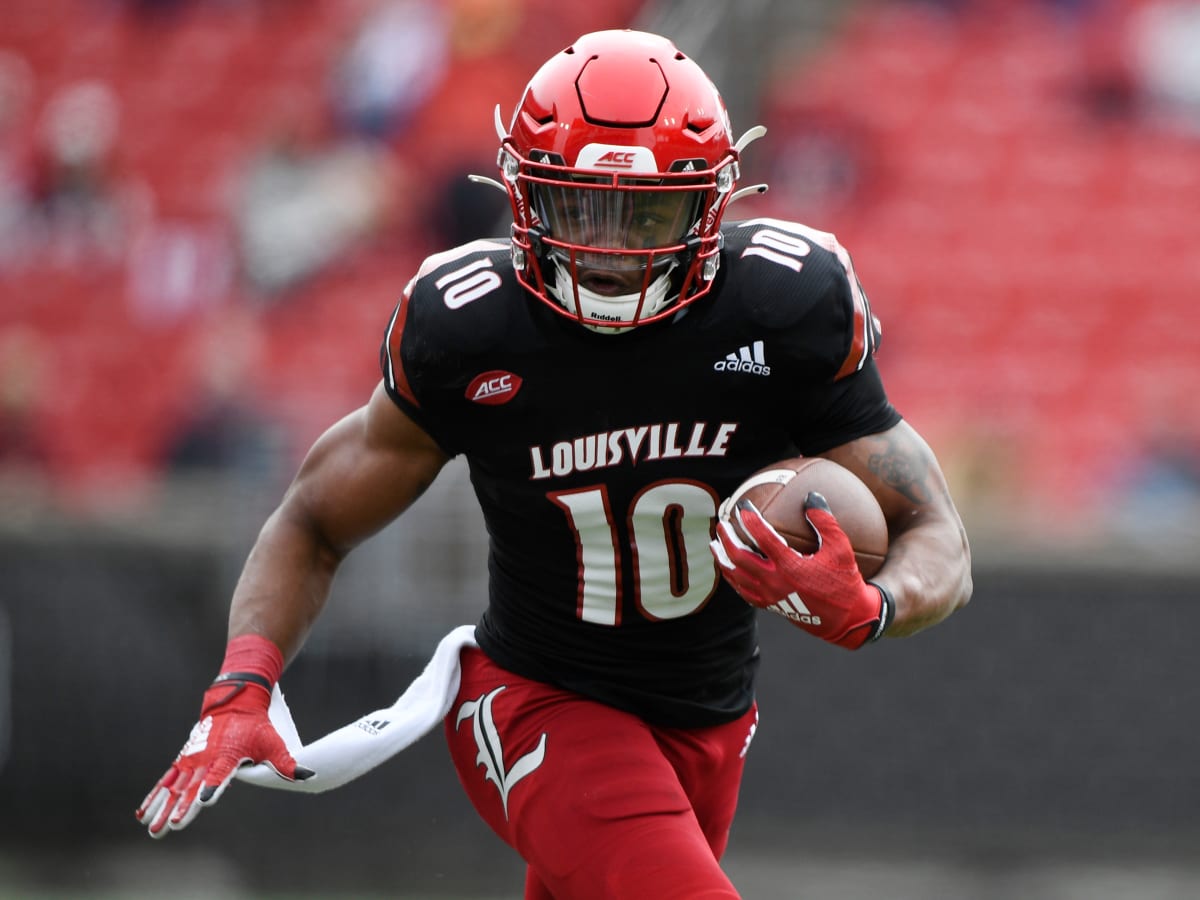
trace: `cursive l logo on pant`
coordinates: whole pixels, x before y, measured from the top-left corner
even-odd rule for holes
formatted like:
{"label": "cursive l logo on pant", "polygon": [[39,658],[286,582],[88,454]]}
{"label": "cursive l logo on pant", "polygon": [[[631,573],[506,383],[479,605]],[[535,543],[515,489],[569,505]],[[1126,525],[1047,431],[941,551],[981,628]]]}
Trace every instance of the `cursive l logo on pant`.
{"label": "cursive l logo on pant", "polygon": [[510,792],[517,782],[538,768],[544,760],[547,734],[543,732],[536,747],[516,760],[510,769],[506,768],[501,740],[492,712],[493,699],[507,686],[502,685],[476,699],[464,702],[457,713],[455,728],[468,718],[472,719],[473,734],[479,751],[475,762],[485,768],[485,779],[495,782],[500,794],[506,819],[508,815],[507,803]]}

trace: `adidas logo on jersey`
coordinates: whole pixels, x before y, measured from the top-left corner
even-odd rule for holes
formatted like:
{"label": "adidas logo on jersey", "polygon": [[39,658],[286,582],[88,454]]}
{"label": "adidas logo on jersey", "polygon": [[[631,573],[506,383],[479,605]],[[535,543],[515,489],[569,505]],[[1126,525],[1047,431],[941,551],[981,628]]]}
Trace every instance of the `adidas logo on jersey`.
{"label": "adidas logo on jersey", "polygon": [[738,372],[766,376],[770,374],[770,368],[765,362],[763,343],[760,339],[751,345],[744,345],[734,352],[727,354],[725,358],[717,361],[713,367],[715,371],[724,372]]}

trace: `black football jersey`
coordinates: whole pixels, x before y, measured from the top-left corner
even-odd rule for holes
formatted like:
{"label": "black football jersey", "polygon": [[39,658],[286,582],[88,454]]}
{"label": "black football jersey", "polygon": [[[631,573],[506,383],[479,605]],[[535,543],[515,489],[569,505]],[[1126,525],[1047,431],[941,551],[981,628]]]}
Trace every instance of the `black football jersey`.
{"label": "black football jersey", "polygon": [[895,424],[899,417],[887,399],[872,359],[880,332],[846,253],[830,235],[790,222],[760,219],[724,226],[724,256],[711,292],[670,319],[617,335],[594,333],[552,311],[526,293],[515,279],[507,241],[478,241],[429,258],[408,286],[390,321],[381,354],[385,385],[392,399],[451,455],[464,454],[489,533],[489,603],[477,627],[478,644],[498,664],[524,676],[565,688],[668,726],[704,726],[732,720],[749,709],[758,659],[755,613],[723,580],[709,550],[718,504],[754,471],[782,458],[818,452]]}

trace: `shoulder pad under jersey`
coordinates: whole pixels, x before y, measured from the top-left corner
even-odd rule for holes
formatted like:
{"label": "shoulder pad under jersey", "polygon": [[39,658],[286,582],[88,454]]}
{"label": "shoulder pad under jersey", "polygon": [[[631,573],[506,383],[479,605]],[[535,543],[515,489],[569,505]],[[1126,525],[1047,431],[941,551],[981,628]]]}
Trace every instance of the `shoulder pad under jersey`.
{"label": "shoulder pad under jersey", "polygon": [[725,275],[737,282],[736,290],[749,314],[756,322],[777,332],[795,333],[797,340],[804,340],[810,350],[825,358],[836,378],[844,377],[862,368],[878,346],[882,331],[855,271],[850,255],[833,234],[798,223],[772,218],[759,218],[725,226],[725,257],[730,271]]}
{"label": "shoulder pad under jersey", "polygon": [[526,300],[512,270],[507,242],[499,240],[480,240],[428,257],[408,284],[389,321],[381,352],[381,369],[389,389],[416,402],[414,381],[438,377],[438,371],[454,360],[480,352],[497,341],[503,340],[509,316]]}

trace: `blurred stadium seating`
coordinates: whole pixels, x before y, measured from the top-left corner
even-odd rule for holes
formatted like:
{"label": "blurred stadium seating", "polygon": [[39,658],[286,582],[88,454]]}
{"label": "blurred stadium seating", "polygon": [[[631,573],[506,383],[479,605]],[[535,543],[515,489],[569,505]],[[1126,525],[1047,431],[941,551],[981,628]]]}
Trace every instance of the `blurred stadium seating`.
{"label": "blurred stadium seating", "polygon": [[[27,156],[40,143],[39,115],[59,90],[84,80],[105,83],[116,95],[121,119],[114,168],[143,198],[118,261],[70,263],[38,252],[0,264],[0,329],[30,325],[47,338],[51,365],[37,418],[47,426],[48,470],[66,498],[116,478],[125,491],[153,482],[161,475],[166,442],[185,417],[200,375],[191,364],[193,346],[214,320],[242,308],[256,309],[266,350],[245,377],[247,393],[270,398],[270,415],[290,428],[292,457],[282,462],[288,467],[323,427],[364,399],[378,376],[375,353],[393,303],[423,255],[434,249],[427,207],[413,209],[415,221],[400,217],[387,232],[364,240],[315,277],[264,305],[240,279],[234,223],[237,183],[282,110],[299,104],[325,140],[335,142],[326,87],[337,54],[369,5],[331,0],[299,0],[289,3],[182,2],[160,16],[141,17],[120,4],[72,0],[13,0],[0,18],[0,49],[28,61],[34,75],[28,113],[6,137]],[[618,2],[546,18],[547,2],[448,3],[464,18],[517,14],[524,16],[523,38],[491,56],[464,58],[416,129],[425,145],[404,147],[402,137],[390,151],[421,156],[420,181],[435,187],[457,171],[443,169],[458,162],[447,146],[488,147],[477,159],[480,169],[490,169],[493,153],[492,104],[514,98],[546,46],[563,45],[576,32],[627,19],[634,3]],[[482,222],[480,233],[493,234],[496,223]]]}
{"label": "blurred stadium seating", "polygon": [[[931,3],[857,3],[815,54],[805,55],[764,87],[764,118],[775,134],[793,127],[797,98],[825,100],[865,141],[863,189],[837,209],[795,209],[788,195],[748,201],[745,209],[803,219],[834,232],[850,247],[886,330],[882,363],[897,404],[946,451],[963,501],[1042,509],[1050,528],[1076,527],[1092,520],[1123,466],[1131,464],[1160,416],[1191,424],[1183,436],[1200,439],[1200,336],[1189,324],[1189,306],[1200,293],[1200,138],[1127,116],[1090,116],[1084,102],[1091,38],[1086,24],[1043,3],[979,4],[951,14]],[[50,470],[60,484],[82,486],[123,473],[126,486],[160,476],[164,444],[185,413],[197,378],[187,350],[208,319],[256,301],[239,277],[232,198],[238,179],[281,104],[300,101],[319,122],[329,117],[325,87],[334,58],[361,13],[360,5],[323,0],[288,3],[182,3],[171,15],[145,21],[112,4],[78,0],[14,0],[0,19],[0,47],[27,59],[34,74],[34,113],[63,85],[96,78],[115,90],[121,113],[117,165],[146,197],[120,262],[72,267],[31,255],[0,270],[0,327],[29,323],[50,339],[53,375],[43,397]],[[258,312],[265,350],[245,379],[291,433],[297,455],[325,423],[361,401],[375,379],[374,346],[398,289],[438,237],[425,224],[441,196],[428,188],[457,173],[430,166],[456,143],[485,171],[490,166],[490,105],[509,99],[547,46],[580,30],[630,18],[640,3],[612,3],[550,26],[539,2],[523,8],[524,40],[512,41],[494,69],[466,59],[417,119],[422,148],[403,135],[391,147],[397,155],[420,154],[418,206]],[[986,472],[996,461],[977,459],[979,443],[1004,450],[1004,472]],[[33,142],[38,116],[29,114],[20,138]],[[174,256],[163,249],[165,229],[173,229]]]}
{"label": "blurred stadium seating", "polygon": [[[1040,509],[1047,530],[1081,530],[1114,500],[1113,486],[1140,451],[1148,433],[1170,421],[1195,448],[1200,427],[1200,337],[1188,324],[1191,304],[1200,293],[1200,233],[1194,223],[1200,204],[1200,134],[1176,131],[1132,113],[1102,117],[1087,109],[1089,28],[1121,26],[1072,18],[1049,3],[965,3],[956,15],[929,3],[862,3],[818,56],[795,69],[784,92],[825,96],[865,139],[871,188],[831,211],[826,224],[854,252],[857,268],[885,326],[881,363],[895,402],[936,440],[952,467],[969,461],[974,439],[1002,448],[1007,464],[1000,500],[1013,508]],[[956,493],[970,507],[976,484],[961,482]],[[776,213],[789,216],[786,197]]]}

